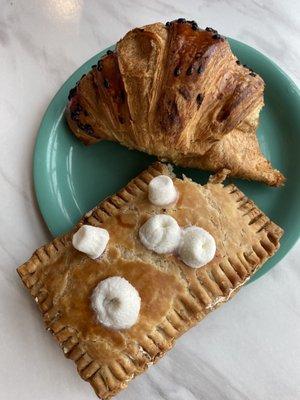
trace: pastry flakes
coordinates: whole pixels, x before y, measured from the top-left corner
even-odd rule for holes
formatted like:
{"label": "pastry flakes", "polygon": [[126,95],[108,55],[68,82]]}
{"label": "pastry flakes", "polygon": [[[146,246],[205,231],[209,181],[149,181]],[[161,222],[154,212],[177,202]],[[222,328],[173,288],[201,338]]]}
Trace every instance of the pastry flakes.
{"label": "pastry flakes", "polygon": [[[283,231],[258,209],[255,204],[233,185],[224,186],[214,178],[203,187],[187,179],[176,179],[165,164],[156,163],[143,172],[116,194],[106,199],[84,217],[72,231],[37,250],[28,262],[18,268],[19,275],[38,305],[47,328],[57,340],[65,355],[76,363],[80,376],[92,385],[97,395],[103,399],[108,399],[127,386],[130,380],[154,363],[173,346],[175,339],[200,321],[211,311],[231,298],[265,261],[272,256],[279,246],[279,240]],[[192,224],[203,227],[214,236],[217,246],[216,255],[210,263],[199,269],[188,268],[175,254],[159,255],[145,249],[138,239],[138,229],[150,215],[164,212],[173,216],[182,227]],[[90,304],[90,298],[94,288],[102,280],[111,276],[121,276],[128,280],[138,291],[141,298],[141,308],[138,321],[130,330],[117,331],[108,330],[97,322]],[[83,224],[89,224],[107,229],[111,236],[105,252],[99,260],[93,260],[73,248],[71,242],[73,233]],[[161,174],[172,176],[180,198],[171,208],[162,208],[151,205],[147,197],[147,186],[152,178]]]}
{"label": "pastry flakes", "polygon": [[67,122],[73,133],[84,143],[92,144],[102,140],[116,141],[128,147],[142,151],[181,166],[213,171],[218,171],[223,168],[229,169],[231,176],[260,181],[272,186],[281,186],[286,178],[274,168],[261,152],[256,134],[260,111],[264,104],[264,80],[247,67],[242,65],[231,51],[228,41],[211,29],[202,30],[190,21],[177,20],[167,25],[156,23],[129,31],[117,44],[115,52],[108,52],[89,73],[80,80],[70,93],[66,113]]}

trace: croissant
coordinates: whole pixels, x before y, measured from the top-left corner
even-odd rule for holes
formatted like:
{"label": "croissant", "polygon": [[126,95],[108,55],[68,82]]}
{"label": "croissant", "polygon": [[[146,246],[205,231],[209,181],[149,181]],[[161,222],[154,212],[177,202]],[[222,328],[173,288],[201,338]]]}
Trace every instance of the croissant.
{"label": "croissant", "polygon": [[259,113],[263,105],[264,82],[262,78],[239,62],[232,52],[227,40],[211,28],[200,30],[195,21],[186,21],[182,18],[164,25],[157,23],[134,29],[127,33],[118,43],[114,52],[110,51],[85,75],[70,92],[66,113],[68,124],[74,134],[85,144],[92,144],[102,140],[116,141],[130,148],[139,150],[172,162],[177,165],[215,171],[225,168],[229,170],[231,176],[260,181],[272,186],[281,186],[285,178],[278,170],[274,169],[261,152],[256,134],[259,118]]}

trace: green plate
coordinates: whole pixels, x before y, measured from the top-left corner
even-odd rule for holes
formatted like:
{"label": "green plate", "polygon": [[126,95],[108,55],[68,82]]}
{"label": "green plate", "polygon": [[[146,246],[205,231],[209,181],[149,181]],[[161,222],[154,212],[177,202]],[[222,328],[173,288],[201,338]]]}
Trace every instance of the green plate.
{"label": "green plate", "polygon": [[[64,119],[64,111],[69,91],[80,77],[89,70],[106,51],[106,49],[85,63],[67,80],[54,97],[45,114],[39,130],[34,153],[34,183],[40,210],[49,229],[54,236],[69,230],[80,218],[86,212],[107,196],[115,192],[150,164],[155,158],[139,152],[129,150],[115,143],[104,142],[88,147],[81,144],[70,132]],[[266,106],[262,110],[258,135],[263,152],[276,168],[283,172],[287,179],[286,185],[282,188],[271,188],[259,183],[236,180],[237,185],[273,220],[277,222],[285,230],[280,249],[274,257],[256,274],[254,278],[260,277],[282,259],[298,239],[300,228],[300,170],[299,166],[300,132],[300,92],[288,76],[274,63],[258,51],[238,41],[230,39],[232,49],[239,59],[261,75],[266,82],[265,99]],[[184,173],[202,184],[207,180],[208,174],[194,169],[184,169]],[[179,174],[183,169],[176,168]]]}

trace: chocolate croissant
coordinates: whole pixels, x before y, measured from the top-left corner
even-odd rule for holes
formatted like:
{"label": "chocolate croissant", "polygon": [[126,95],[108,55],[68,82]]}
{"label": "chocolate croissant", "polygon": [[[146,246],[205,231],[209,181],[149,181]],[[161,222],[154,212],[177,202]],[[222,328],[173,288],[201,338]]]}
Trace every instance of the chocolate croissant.
{"label": "chocolate croissant", "polygon": [[232,52],[227,40],[211,28],[200,30],[195,22],[178,19],[165,25],[157,23],[134,29],[126,34],[118,43],[114,52],[110,51],[84,76],[70,92],[66,115],[68,123],[73,133],[85,144],[92,144],[102,140],[111,140],[169,161],[177,165],[215,171],[225,168],[229,170],[231,176],[260,181],[272,186],[280,186],[284,181],[284,176],[269,163],[260,150],[256,134],[260,111],[264,103],[263,99],[264,83],[261,77],[248,68],[241,65]]}

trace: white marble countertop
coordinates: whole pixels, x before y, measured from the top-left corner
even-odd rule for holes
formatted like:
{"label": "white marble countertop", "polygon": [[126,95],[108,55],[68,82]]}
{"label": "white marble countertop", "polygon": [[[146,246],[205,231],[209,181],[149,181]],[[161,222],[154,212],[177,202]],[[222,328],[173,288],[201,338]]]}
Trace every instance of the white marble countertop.
{"label": "white marble countertop", "polygon": [[[60,86],[77,67],[100,50],[115,42],[130,28],[160,20],[165,21],[181,17],[197,20],[201,26],[214,26],[223,34],[239,39],[259,49],[280,65],[299,85],[300,81],[300,4],[299,0],[207,1],[125,0],[114,1],[78,0],[0,0],[0,57],[1,63],[0,108],[1,124],[0,147],[0,186],[1,190],[0,239],[0,398],[8,400],[94,399],[94,395],[89,386],[78,377],[73,364],[64,358],[60,350],[50,335],[46,334],[38,312],[16,275],[15,268],[30,256],[33,250],[51,238],[39,214],[34,195],[31,169],[34,142],[40,121],[47,105]],[[300,398],[300,271],[299,267],[300,247],[299,242],[284,259],[265,276],[244,289],[229,303],[210,315],[202,323],[179,340],[175,348],[158,364],[136,380],[117,398],[125,400],[152,399],[183,400],[266,399],[294,400]]]}

